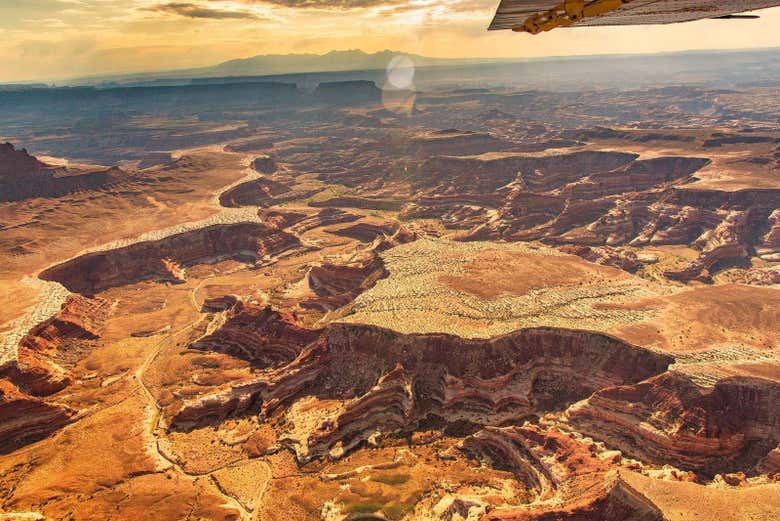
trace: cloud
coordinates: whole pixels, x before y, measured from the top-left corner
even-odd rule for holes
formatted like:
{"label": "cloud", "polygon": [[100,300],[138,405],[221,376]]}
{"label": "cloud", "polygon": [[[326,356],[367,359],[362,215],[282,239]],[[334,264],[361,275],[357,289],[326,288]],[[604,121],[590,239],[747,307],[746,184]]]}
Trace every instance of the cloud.
{"label": "cloud", "polygon": [[213,19],[258,19],[258,16],[254,13],[246,11],[218,9],[192,3],[170,2],[172,3],[162,4],[147,8],[145,10],[174,14],[190,18]]}
{"label": "cloud", "polygon": [[373,7],[385,5],[395,2],[384,0],[255,0],[259,2],[267,3],[290,8],[338,10],[347,10],[351,9]]}
{"label": "cloud", "polygon": [[437,8],[453,12],[489,10],[494,8],[497,0],[415,0],[411,1],[405,0],[238,0],[244,3],[256,4],[262,3],[295,9],[307,9],[325,11],[347,11],[361,9],[378,8],[382,14],[399,13]]}

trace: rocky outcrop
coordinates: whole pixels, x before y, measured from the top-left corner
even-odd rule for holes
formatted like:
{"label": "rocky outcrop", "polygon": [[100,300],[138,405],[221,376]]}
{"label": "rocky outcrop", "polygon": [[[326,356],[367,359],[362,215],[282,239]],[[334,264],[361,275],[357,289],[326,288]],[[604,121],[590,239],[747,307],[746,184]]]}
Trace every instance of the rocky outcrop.
{"label": "rocky outcrop", "polygon": [[636,161],[624,168],[603,172],[596,172],[577,182],[571,183],[559,189],[556,193],[566,197],[579,199],[600,197],[610,195],[642,191],[649,189],[656,186],[687,178],[709,163],[709,159],[701,158],[679,157],[661,157],[652,159]]}
{"label": "rocky outcrop", "polygon": [[271,157],[267,155],[263,155],[255,158],[252,162],[252,168],[258,172],[264,174],[271,174],[277,171],[278,167],[275,160]]}
{"label": "rocky outcrop", "polygon": [[63,363],[71,364],[82,356],[82,343],[98,339],[101,334],[113,306],[112,302],[101,298],[90,299],[80,295],[70,295],[55,315],[32,328],[20,341],[16,360],[3,369],[0,375],[6,377],[24,392],[37,396],[45,396],[60,391],[70,384],[73,378]]}
{"label": "rocky outcrop", "polygon": [[0,202],[17,201],[34,197],[60,197],[75,192],[108,188],[127,181],[127,174],[118,168],[79,170],[50,166],[29,155],[25,149],[16,150],[11,143],[0,144]]}
{"label": "rocky outcrop", "polygon": [[291,363],[268,372],[257,378],[233,385],[225,389],[200,397],[188,400],[181,404],[173,414],[169,424],[171,429],[186,429],[207,423],[219,422],[231,415],[238,415],[250,412],[268,415],[290,398],[299,394],[305,389],[309,389],[325,368],[327,354],[321,343],[318,342],[306,349]]}
{"label": "rocky outcrop", "polygon": [[635,154],[614,152],[583,151],[563,154],[517,154],[487,158],[480,156],[469,157],[442,156],[430,158],[421,165],[420,172],[415,180],[417,189],[428,189],[436,187],[436,193],[445,193],[449,190],[460,193],[489,193],[516,181],[523,190],[538,193],[553,190],[597,172],[608,172],[627,165],[639,157]]}
{"label": "rocky outcrop", "polygon": [[494,151],[508,150],[514,148],[515,144],[487,133],[460,130],[456,129],[444,129],[417,134],[409,139],[408,145],[411,153],[420,157],[429,157],[433,155],[474,155]]}
{"label": "rocky outcrop", "polygon": [[11,143],[0,144],[0,202],[16,201],[34,197],[59,197],[73,192],[103,188],[115,185],[125,180],[126,174],[117,168],[80,172],[61,167],[56,167],[45,164],[29,154],[25,149],[16,150]]}
{"label": "rocky outcrop", "polygon": [[567,131],[563,132],[564,136],[581,141],[590,141],[596,139],[602,139],[638,142],[641,143],[653,141],[691,142],[695,141],[695,136],[682,134],[678,134],[671,132],[645,131],[638,131],[635,129],[617,129],[601,126],[597,126],[586,130]]}
{"label": "rocky outcrop", "polygon": [[302,461],[328,455],[337,456],[371,438],[375,439],[399,431],[413,431],[419,421],[435,415],[449,422],[464,422],[479,425],[498,425],[554,410],[560,410],[602,388],[621,383],[636,382],[664,371],[672,359],[600,334],[551,328],[528,329],[487,340],[472,340],[444,334],[406,335],[375,327],[355,324],[331,324],[296,360],[255,380],[184,403],[170,423],[175,428],[183,428],[251,409],[267,412],[305,387],[304,393],[343,402],[341,408],[315,427],[306,438],[288,441]]}
{"label": "rocky outcrop", "polygon": [[335,230],[330,230],[330,233],[341,236],[355,239],[362,242],[369,243],[373,242],[378,237],[382,237],[386,235],[393,235],[398,228],[398,225],[390,222],[378,224],[366,222],[361,222]]}
{"label": "rocky outcrop", "polygon": [[735,211],[729,213],[721,223],[714,229],[706,232],[695,242],[701,246],[701,252],[697,258],[681,270],[668,271],[664,274],[670,278],[684,281],[696,278],[709,279],[709,269],[718,262],[748,257],[748,236],[750,228],[750,211]]}
{"label": "rocky outcrop", "polygon": [[307,216],[297,221],[289,227],[290,231],[297,234],[301,234],[314,229],[326,226],[351,222],[358,220],[361,216],[336,208],[326,208],[312,215]]}
{"label": "rocky outcrop", "polygon": [[369,197],[343,196],[339,196],[319,201],[311,201],[308,206],[315,207],[342,207],[372,210],[397,211],[402,207],[405,201],[400,199]]}
{"label": "rocky outcrop", "polygon": [[465,439],[461,445],[462,450],[476,458],[512,471],[534,494],[534,499],[528,504],[496,508],[481,516],[481,521],[597,520],[604,521],[663,521],[664,515],[654,504],[620,478],[613,462],[599,457],[593,453],[590,446],[556,429],[543,429],[537,426],[527,425],[522,427],[486,428]]}
{"label": "rocky outcrop", "polygon": [[[307,276],[308,286],[316,296],[305,299],[299,303],[302,308],[326,312],[336,310],[353,302],[357,296],[373,287],[377,281],[387,276],[387,272],[379,253],[394,246],[412,241],[416,238],[415,234],[409,231],[404,227],[398,227],[396,231],[391,235],[384,234],[375,236],[371,245],[359,252],[351,258],[342,263],[335,263],[327,262],[311,268]],[[356,231],[357,223],[352,231]]]}
{"label": "rocky outcrop", "polygon": [[280,195],[290,192],[290,187],[286,184],[264,177],[242,183],[222,193],[219,198],[220,204],[225,207],[260,206],[267,206],[273,204],[277,204],[275,198]]}
{"label": "rocky outcrop", "polygon": [[780,228],[777,224],[779,192],[775,189],[752,189],[732,191],[701,189],[694,184],[695,174],[711,162],[705,157],[665,156],[639,160],[636,154],[601,151],[578,151],[567,153],[500,153],[471,156],[436,156],[422,162],[412,179],[416,193],[400,214],[401,219],[436,218],[446,227],[470,229],[460,238],[467,240],[501,239],[510,240],[538,240],[549,243],[592,248],[581,253],[595,261],[635,270],[637,265],[622,246],[669,245],[691,246],[702,252],[688,267],[665,273],[668,277],[679,280],[709,280],[710,272],[755,255],[772,262],[780,253]]}
{"label": "rocky outcrop", "polygon": [[767,221],[768,225],[768,230],[760,239],[755,251],[762,259],[770,261],[780,261],[780,208],[773,210]]}
{"label": "rocky outcrop", "polygon": [[260,367],[277,367],[293,361],[304,348],[319,336],[320,331],[303,328],[292,313],[276,311],[269,306],[263,307],[237,301],[218,318],[219,327],[192,343],[189,347],[197,350],[223,352],[247,360]]}
{"label": "rocky outcrop", "polygon": [[43,353],[20,347],[16,358],[13,363],[7,365],[0,373],[0,377],[6,378],[20,389],[24,393],[35,396],[47,396],[62,390],[72,383],[73,378],[69,371],[53,361],[50,353]]}
{"label": "rocky outcrop", "polygon": [[636,271],[641,264],[638,259],[636,253],[630,250],[606,246],[600,247],[593,247],[577,245],[564,245],[558,250],[571,254],[576,255],[588,261],[603,265],[613,266],[624,270],[630,272]]}
{"label": "rocky outcrop", "polygon": [[745,377],[735,377],[719,380],[712,389],[702,389],[683,373],[669,372],[641,383],[602,389],[585,401],[572,406],[566,414],[574,427],[640,460],[708,473],[722,472],[751,466],[775,447],[780,439],[780,385],[772,381]]}
{"label": "rocky outcrop", "polygon": [[75,419],[76,411],[61,405],[51,404],[25,394],[20,391],[8,381],[0,380],[0,453],[7,453],[27,444],[46,437]]}
{"label": "rocky outcrop", "polygon": [[20,342],[21,347],[41,352],[51,351],[60,348],[70,340],[93,340],[99,338],[102,332],[113,305],[111,301],[101,298],[88,298],[81,295],[70,295],[58,313],[51,318],[39,324],[28,333]]}
{"label": "rocky outcrop", "polygon": [[235,295],[223,295],[205,299],[201,308],[201,312],[221,312],[231,310],[240,303],[240,298]]}
{"label": "rocky outcrop", "polygon": [[94,294],[110,288],[150,280],[178,283],[183,280],[186,267],[202,263],[209,263],[229,258],[251,262],[271,258],[298,248],[300,244],[297,238],[286,232],[256,222],[212,225],[206,227],[168,236],[158,240],[138,242],[111,250],[88,253],[43,271],[40,276],[44,280],[57,281],[74,293]]}
{"label": "rocky outcrop", "polygon": [[311,268],[307,276],[308,285],[317,296],[303,300],[300,304],[304,309],[314,309],[322,312],[333,311],[351,302],[360,294],[374,286],[378,280],[388,275],[381,260],[377,255],[366,254],[347,264],[341,264],[325,263]]}

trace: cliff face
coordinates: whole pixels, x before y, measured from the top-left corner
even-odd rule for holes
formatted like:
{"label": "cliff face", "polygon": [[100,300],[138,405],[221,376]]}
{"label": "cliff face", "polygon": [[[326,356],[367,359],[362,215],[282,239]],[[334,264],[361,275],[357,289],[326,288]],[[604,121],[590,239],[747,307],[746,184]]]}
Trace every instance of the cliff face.
{"label": "cliff face", "polygon": [[67,407],[55,404],[51,404],[25,394],[6,381],[0,380],[0,453],[10,452],[26,444],[48,436],[74,419],[76,412]]}
{"label": "cliff face", "polygon": [[530,329],[487,340],[469,340],[449,335],[406,335],[371,326],[347,324],[330,324],[318,339],[302,350],[295,360],[254,380],[186,402],[171,419],[172,428],[184,428],[258,408],[266,414],[293,397],[309,394],[342,401],[342,405],[302,438],[290,442],[302,461],[327,455],[339,456],[371,437],[414,430],[418,422],[433,415],[449,422],[462,422],[478,425],[497,425],[554,410],[559,410],[603,387],[642,380],[665,370],[671,358],[638,348],[601,334],[549,328]]}
{"label": "cliff face", "polygon": [[98,298],[87,298],[81,295],[70,295],[62,307],[62,308],[54,317],[40,323],[27,334],[20,342],[21,346],[38,352],[55,350],[70,339],[95,339],[100,336],[112,307],[112,303],[106,299]]}
{"label": "cliff face", "polygon": [[683,374],[670,372],[635,385],[611,387],[596,392],[589,399],[570,408],[567,414],[572,424],[583,432],[605,441],[632,456],[642,460],[710,473],[720,472],[752,466],[780,442],[780,385],[771,381],[754,378],[736,377],[718,381],[712,389],[704,391]]}
{"label": "cliff face", "polygon": [[25,335],[19,343],[16,360],[0,373],[0,377],[6,377],[24,392],[36,396],[46,396],[62,390],[71,383],[72,377],[68,369],[62,366],[61,360],[73,360],[77,358],[81,343],[97,339],[102,334],[105,323],[113,307],[109,300],[98,298],[92,299],[77,295],[70,295],[62,306],[61,310],[50,318],[38,324]]}
{"label": "cliff face", "polygon": [[181,281],[185,275],[184,267],[200,263],[207,263],[226,258],[253,261],[282,254],[298,247],[300,243],[293,235],[258,223],[239,223],[235,224],[214,225],[166,237],[158,240],[141,242],[111,250],[85,254],[48,269],[41,273],[40,277],[45,280],[57,281],[74,293],[94,294],[112,287],[125,285],[147,280],[161,280],[175,283]]}
{"label": "cliff face", "polygon": [[556,429],[545,429],[530,425],[522,427],[486,428],[465,439],[461,444],[461,450],[480,460],[512,470],[519,480],[530,485],[535,497],[529,504],[494,509],[482,516],[480,521],[540,521],[544,520],[659,521],[664,519],[661,511],[646,498],[623,481],[614,468],[613,462],[598,457],[591,452],[588,445]]}
{"label": "cliff face", "polygon": [[248,360],[261,367],[277,367],[293,361],[304,348],[319,336],[320,331],[307,329],[300,325],[291,313],[275,311],[268,307],[261,307],[243,303],[239,301],[230,307],[219,320],[223,324],[214,331],[205,335],[189,346],[194,349],[227,353],[239,358]]}
{"label": "cliff face", "polygon": [[277,196],[290,192],[290,187],[283,183],[265,178],[260,178],[242,183],[222,193],[219,198],[220,204],[225,207],[260,206],[267,206],[273,204],[278,204]]}
{"label": "cliff face", "polygon": [[120,183],[124,180],[125,174],[117,168],[113,168],[95,172],[83,173],[69,172],[65,167],[52,167],[29,155],[25,149],[16,150],[11,143],[0,144],[0,202],[16,201],[34,197],[59,197],[76,191],[103,188]]}
{"label": "cliff face", "polygon": [[378,227],[367,226],[362,222],[334,233],[369,239],[373,233],[372,242],[345,263],[327,262],[312,267],[307,276],[308,284],[315,296],[303,300],[300,304],[304,309],[313,309],[323,312],[333,311],[353,302],[357,296],[374,286],[377,281],[388,275],[379,253],[397,245],[413,241],[417,238],[416,234],[401,226],[394,230]]}
{"label": "cliff face", "polygon": [[401,212],[403,218],[437,218],[447,227],[464,229],[462,238],[468,240],[500,239],[513,241],[539,240],[552,244],[615,248],[610,254],[580,249],[587,259],[611,257],[606,263],[631,270],[639,267],[636,263],[618,259],[628,247],[671,245],[691,246],[702,253],[686,267],[665,272],[667,277],[679,280],[709,280],[710,272],[731,262],[743,260],[755,254],[771,262],[778,254],[776,222],[780,193],[775,189],[724,190],[700,189],[694,183],[696,173],[709,164],[709,158],[670,155],[640,160],[636,154],[605,151],[577,151],[566,153],[527,154],[494,152],[481,155],[434,156],[420,163],[412,178],[414,195]]}
{"label": "cliff face", "polygon": [[447,193],[450,188],[460,193],[489,193],[516,181],[524,190],[537,193],[553,190],[580,179],[587,173],[608,172],[627,165],[637,158],[636,154],[612,152],[590,151],[556,155],[517,155],[494,158],[442,156],[431,158],[423,163],[416,180],[416,189],[424,189],[436,188],[436,192],[442,194]]}

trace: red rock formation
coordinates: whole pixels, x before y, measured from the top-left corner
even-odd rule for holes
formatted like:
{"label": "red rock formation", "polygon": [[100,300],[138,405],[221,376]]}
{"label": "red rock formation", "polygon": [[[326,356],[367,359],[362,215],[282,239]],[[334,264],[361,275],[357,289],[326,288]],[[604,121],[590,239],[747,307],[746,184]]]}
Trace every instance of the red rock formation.
{"label": "red rock formation", "polygon": [[[439,218],[449,228],[471,228],[462,239],[540,240],[549,243],[596,247],[659,245],[688,245],[703,251],[698,259],[682,270],[668,272],[667,276],[680,280],[708,279],[710,271],[755,253],[770,261],[780,254],[780,226],[776,226],[779,190],[770,189],[726,191],[701,189],[688,184],[694,180],[693,174],[709,163],[709,159],[692,157],[662,157],[638,161],[636,155],[610,152],[581,151],[563,154],[512,154],[472,157],[440,156],[424,161],[413,178],[416,194],[400,213],[401,218]],[[580,250],[594,259],[635,270],[636,265],[623,250]]]}
{"label": "red rock formation", "polygon": [[97,339],[101,334],[107,318],[112,308],[112,302],[99,298],[91,299],[78,295],[70,295],[57,314],[34,327],[20,342],[16,360],[1,373],[25,392],[37,396],[46,396],[62,390],[72,381],[71,374],[53,360],[72,359],[79,356],[76,344],[81,341]]}
{"label": "red rock formation", "polygon": [[540,193],[552,190],[591,174],[610,171],[627,165],[637,158],[637,154],[593,151],[583,151],[563,154],[512,155],[487,159],[476,157],[466,157],[444,156],[434,157],[424,162],[416,179],[416,189],[429,189],[437,186],[436,193],[446,193],[448,188],[452,188],[453,193],[487,193],[492,192],[513,182],[517,182],[523,190]]}
{"label": "red rock formation", "polygon": [[319,201],[311,201],[308,206],[317,207],[343,207],[373,210],[398,211],[403,206],[404,200],[398,199],[371,197],[363,197],[341,196]]}
{"label": "red rock formation", "polygon": [[510,468],[525,485],[530,486],[536,497],[529,504],[493,509],[481,517],[481,521],[551,521],[555,520],[646,521],[660,521],[664,519],[662,512],[644,496],[622,480],[612,463],[595,456],[588,445],[556,430],[527,425],[522,427],[486,428],[465,439],[461,449],[480,459],[486,459],[503,468]]}
{"label": "red rock formation", "polygon": [[201,309],[202,312],[220,312],[230,310],[239,304],[240,300],[236,295],[224,295],[205,299]]}
{"label": "red rock formation", "polygon": [[312,267],[307,276],[309,287],[317,296],[301,301],[300,306],[305,309],[312,309],[324,312],[332,311],[351,303],[360,294],[374,286],[378,280],[388,275],[383,262],[378,253],[394,246],[415,240],[417,235],[403,227],[399,227],[392,236],[384,235],[376,236],[372,244],[347,262],[341,264],[327,263]]}
{"label": "red rock formation", "polygon": [[0,375],[13,383],[25,393],[36,396],[47,396],[55,393],[67,387],[72,381],[71,374],[49,358],[49,355],[20,347],[15,361],[7,366]]}
{"label": "red rock formation", "polygon": [[207,263],[226,258],[233,258],[252,262],[279,255],[299,247],[300,243],[293,235],[258,223],[239,223],[235,224],[215,225],[170,236],[154,241],[139,242],[112,250],[85,254],[41,272],[41,279],[60,282],[71,291],[84,294],[94,294],[112,287],[130,284],[145,280],[158,280],[176,283],[182,280],[183,272],[179,268],[201,263]]}
{"label": "red rock formation", "polygon": [[27,444],[48,436],[54,432],[75,419],[76,412],[69,408],[61,405],[51,404],[24,394],[8,381],[0,380],[0,453],[7,453]]}
{"label": "red rock formation", "polygon": [[580,181],[568,184],[555,192],[566,197],[579,199],[599,197],[609,195],[643,191],[663,184],[687,178],[708,164],[710,160],[703,158],[677,157],[662,157],[646,160],[639,160],[632,163],[625,168],[594,173]]}
{"label": "red rock formation", "polygon": [[337,224],[352,222],[358,220],[361,216],[336,208],[326,208],[314,214],[306,217],[300,220],[289,227],[290,231],[297,234],[301,234],[316,228]]}
{"label": "red rock formation", "polygon": [[448,335],[406,335],[372,326],[345,324],[330,324],[320,339],[289,364],[252,381],[186,402],[170,423],[180,428],[246,411],[253,406],[262,411],[271,410],[306,387],[304,392],[334,399],[350,399],[341,412],[315,429],[305,444],[302,439],[295,446],[299,459],[304,461],[330,453],[334,446],[353,447],[372,436],[390,434],[398,430],[414,430],[417,422],[432,414],[450,421],[464,421],[482,425],[496,425],[567,406],[590,395],[594,390],[619,383],[635,382],[664,371],[671,359],[599,334],[548,328],[524,330],[487,340],[471,340]]}
{"label": "red rock formation", "polygon": [[398,228],[398,224],[388,222],[379,224],[375,224],[366,222],[361,222],[335,230],[330,230],[330,233],[340,236],[352,238],[363,242],[372,243],[377,237],[381,237],[387,235],[393,235]]}
{"label": "red rock formation", "polygon": [[252,163],[252,168],[260,173],[267,174],[271,174],[277,171],[278,167],[274,159],[267,155],[263,155],[255,158]]}
{"label": "red rock formation", "polygon": [[269,414],[281,404],[310,386],[325,368],[327,353],[320,341],[305,350],[290,364],[268,372],[259,377],[204,396],[185,401],[173,415],[169,424],[171,429],[186,429],[209,422],[218,422],[231,415],[243,414],[251,409],[264,415]]}
{"label": "red rock formation", "polygon": [[384,264],[376,254],[366,254],[348,264],[336,264],[328,263],[312,267],[307,276],[309,286],[316,295],[316,297],[305,299],[299,304],[306,309],[314,309],[323,312],[332,311],[350,303],[360,294],[374,286],[377,281],[387,275]]}
{"label": "red rock formation", "polygon": [[219,201],[222,206],[229,207],[256,206],[265,206],[277,204],[275,198],[280,195],[290,192],[291,188],[287,184],[272,180],[266,177],[260,178],[242,183],[232,188],[227,190],[220,195]]}
{"label": "red rock formation", "polygon": [[613,266],[631,272],[636,271],[640,265],[635,253],[630,250],[615,248],[607,246],[601,247],[594,247],[574,245],[565,245],[559,248],[560,251],[578,256],[588,261],[603,265]]}
{"label": "red rock formation", "polygon": [[290,362],[298,356],[304,348],[319,336],[320,330],[305,329],[291,313],[273,310],[270,306],[262,307],[237,301],[221,318],[222,325],[213,332],[200,338],[189,346],[194,349],[223,352],[252,362],[261,367],[276,367]]}
{"label": "red rock formation", "polygon": [[411,153],[421,157],[429,157],[433,155],[471,155],[494,151],[508,150],[514,147],[514,143],[496,137],[490,134],[468,131],[461,131],[457,129],[445,129],[418,134],[410,139],[408,144]]}
{"label": "red rock formation", "polygon": [[258,215],[262,220],[265,223],[274,228],[283,229],[287,228],[307,217],[306,213],[283,210],[267,210],[261,207],[258,211]]}
{"label": "red rock formation", "polygon": [[46,164],[29,155],[25,149],[16,150],[11,143],[0,144],[0,202],[15,201],[33,197],[59,197],[72,192],[83,190],[91,190],[115,185],[125,180],[126,174],[117,168],[79,173],[63,167],[54,167]]}
{"label": "red rock formation", "polygon": [[748,256],[747,237],[750,227],[750,213],[746,211],[731,211],[716,228],[703,234],[696,242],[702,246],[702,251],[697,258],[681,270],[664,272],[666,276],[670,278],[684,281],[696,278],[709,279],[709,268],[722,261],[743,258]]}
{"label": "red rock formation", "polygon": [[774,382],[755,378],[733,377],[718,381],[712,389],[702,389],[682,373],[670,372],[637,384],[607,388],[596,392],[586,401],[572,406],[567,412],[570,421],[578,430],[599,439],[633,457],[658,464],[669,464],[682,468],[712,473],[750,466],[776,446],[780,440],[780,385]]}
{"label": "red rock formation", "polygon": [[769,229],[761,238],[759,243],[756,249],[756,253],[763,259],[771,261],[780,261],[780,208],[773,211],[767,221]]}
{"label": "red rock formation", "polygon": [[69,340],[96,339],[100,336],[113,304],[108,300],[101,298],[87,298],[81,295],[70,295],[58,313],[51,318],[37,325],[21,341],[19,346],[40,352],[52,351],[59,348]]}
{"label": "red rock formation", "polygon": [[348,403],[337,417],[320,425],[309,437],[303,459],[307,459],[329,455],[338,458],[366,440],[366,433],[379,432],[389,433],[404,429],[414,420],[415,408],[415,400],[412,376],[399,364],[387,374],[382,376],[374,387],[359,398]]}

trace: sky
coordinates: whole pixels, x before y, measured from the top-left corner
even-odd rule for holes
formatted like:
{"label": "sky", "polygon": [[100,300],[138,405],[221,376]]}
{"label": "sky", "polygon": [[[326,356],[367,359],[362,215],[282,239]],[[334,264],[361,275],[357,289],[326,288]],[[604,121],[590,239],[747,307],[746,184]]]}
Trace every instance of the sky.
{"label": "sky", "polygon": [[469,57],[514,58],[587,54],[640,53],[698,49],[752,48],[780,46],[780,7],[762,11],[760,20],[705,20],[681,25],[566,29],[534,36],[503,31],[486,31],[499,0],[189,0],[169,2],[164,0],[0,0],[0,82],[33,81],[53,81],[84,76],[180,69],[211,65],[227,60],[263,54],[324,53],[333,50],[360,49],[370,53],[386,49],[435,57]]}

